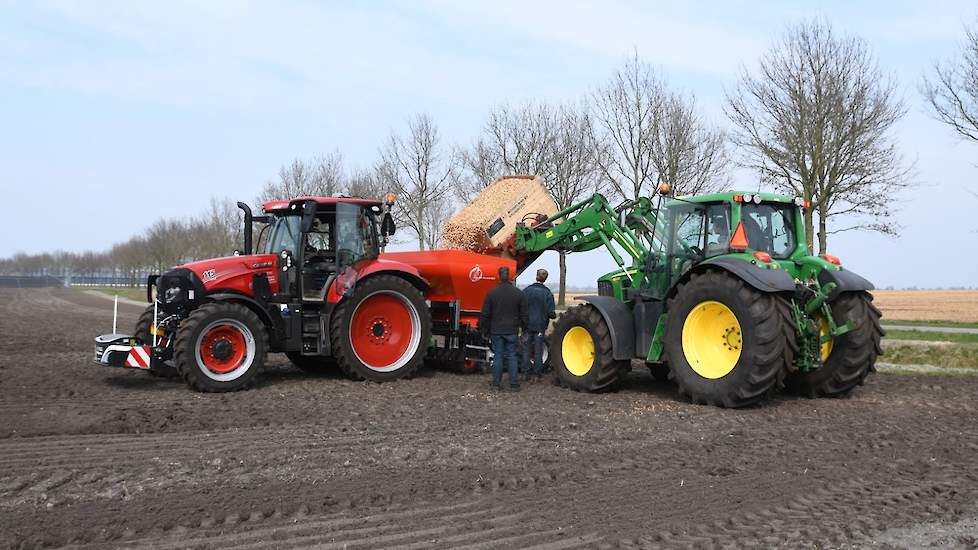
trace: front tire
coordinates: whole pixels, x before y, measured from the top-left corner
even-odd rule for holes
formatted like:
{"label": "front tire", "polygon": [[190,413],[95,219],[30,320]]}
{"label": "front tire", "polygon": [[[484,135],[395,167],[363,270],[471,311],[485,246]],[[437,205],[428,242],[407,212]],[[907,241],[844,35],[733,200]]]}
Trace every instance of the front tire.
{"label": "front tire", "polygon": [[549,359],[561,384],[576,391],[595,392],[609,391],[617,387],[623,374],[627,371],[628,361],[613,360],[613,345],[609,328],[601,314],[594,306],[584,304],[571,307],[557,319],[551,339],[553,347],[550,351]]}
{"label": "front tire", "polygon": [[670,376],[678,385],[679,391],[694,402],[732,408],[748,406],[763,399],[778,387],[792,362],[795,350],[794,333],[791,327],[787,302],[782,297],[758,291],[738,278],[722,272],[709,271],[701,274],[693,274],[688,282],[680,284],[677,293],[669,302],[665,341],[665,350]]}
{"label": "front tire", "polygon": [[884,333],[880,323],[881,313],[872,303],[872,295],[867,292],[851,292],[842,294],[830,304],[834,321],[840,325],[853,320],[855,329],[832,340],[827,348],[822,350],[828,353],[821,367],[808,372],[795,372],[789,375],[785,381],[787,389],[793,393],[810,398],[821,397],[842,397],[847,395],[857,386],[862,384],[867,376],[874,370],[877,357],[882,353],[880,341]]}
{"label": "front tire", "polygon": [[383,382],[413,376],[423,363],[431,338],[431,316],[423,295],[416,287],[400,277],[389,275],[375,275],[356,285],[352,296],[343,299],[336,308],[331,324],[332,348],[341,369],[350,379]]}
{"label": "front tire", "polygon": [[243,305],[227,302],[213,302],[202,305],[192,312],[180,325],[174,345],[176,367],[183,379],[195,390],[203,392],[225,392],[241,390],[250,386],[264,366],[268,347],[268,337],[266,329],[256,314]]}

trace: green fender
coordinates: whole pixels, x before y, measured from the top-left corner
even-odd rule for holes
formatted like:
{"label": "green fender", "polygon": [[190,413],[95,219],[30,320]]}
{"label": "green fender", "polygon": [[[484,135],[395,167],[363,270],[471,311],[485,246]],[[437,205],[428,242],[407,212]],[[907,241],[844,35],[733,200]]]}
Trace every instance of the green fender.
{"label": "green fender", "polygon": [[[737,259],[720,257],[703,261],[689,272],[696,273],[704,271],[710,268],[719,268],[732,274],[759,291],[769,293],[777,292],[794,291],[796,286],[792,277],[783,269],[772,269],[759,267],[749,262]],[[685,275],[681,280],[687,279],[689,275]],[[675,288],[675,284],[669,293],[671,294]]]}

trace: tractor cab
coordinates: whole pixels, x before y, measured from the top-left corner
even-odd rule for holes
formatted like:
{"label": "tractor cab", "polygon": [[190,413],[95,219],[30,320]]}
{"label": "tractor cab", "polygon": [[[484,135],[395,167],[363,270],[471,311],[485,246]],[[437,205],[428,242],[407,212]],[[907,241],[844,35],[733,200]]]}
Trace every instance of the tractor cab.
{"label": "tractor cab", "polygon": [[690,199],[676,198],[665,201],[663,208],[667,237],[664,253],[671,283],[678,281],[688,270],[706,260],[729,255],[741,255],[740,259],[766,264],[806,254],[804,234],[798,233],[803,226],[801,205],[786,197],[771,194],[725,193],[697,197]]}
{"label": "tractor cab", "polygon": [[380,201],[337,198],[303,198],[286,201],[275,201],[264,204],[267,224],[258,237],[257,253],[277,256],[280,295],[295,297],[307,302],[324,302],[330,294],[336,296],[343,292],[334,287],[345,274],[347,279],[355,278],[355,267],[362,261],[376,259],[393,229],[389,211],[385,211]]}

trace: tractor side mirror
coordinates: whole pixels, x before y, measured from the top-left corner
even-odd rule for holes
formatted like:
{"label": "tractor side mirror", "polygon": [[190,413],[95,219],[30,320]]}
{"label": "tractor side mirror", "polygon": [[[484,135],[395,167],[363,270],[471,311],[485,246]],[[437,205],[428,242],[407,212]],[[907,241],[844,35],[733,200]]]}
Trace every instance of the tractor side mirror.
{"label": "tractor side mirror", "polygon": [[394,235],[396,228],[394,220],[390,212],[389,211],[384,214],[381,225],[381,231],[384,236]]}
{"label": "tractor side mirror", "polygon": [[307,233],[311,231],[315,222],[316,204],[314,201],[307,201],[303,203],[302,210],[302,218],[300,228],[301,233]]}

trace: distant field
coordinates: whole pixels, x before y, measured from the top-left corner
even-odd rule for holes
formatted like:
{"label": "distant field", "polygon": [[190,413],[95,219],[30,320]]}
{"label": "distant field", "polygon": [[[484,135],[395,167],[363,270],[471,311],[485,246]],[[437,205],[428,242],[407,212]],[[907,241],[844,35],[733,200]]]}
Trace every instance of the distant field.
{"label": "distant field", "polygon": [[136,301],[145,302],[146,298],[146,293],[145,288],[111,287],[74,287],[80,290],[90,290],[95,291],[112,296],[117,295],[121,298],[125,298]]}
{"label": "distant field", "polygon": [[[876,305],[883,311],[885,322],[906,321],[949,321],[957,323],[978,323],[978,291],[974,290],[878,290],[873,292]],[[596,294],[596,291],[584,292],[567,292],[567,305],[574,304],[574,297],[579,295]]]}
{"label": "distant field", "polygon": [[963,323],[978,323],[978,291],[972,290],[878,290],[873,292],[876,304],[884,314],[884,321],[908,320],[913,321],[951,321]]}

